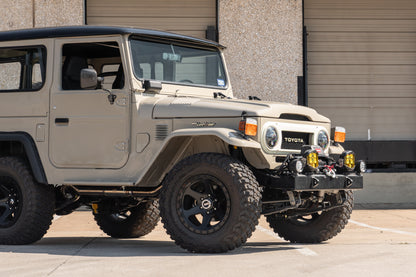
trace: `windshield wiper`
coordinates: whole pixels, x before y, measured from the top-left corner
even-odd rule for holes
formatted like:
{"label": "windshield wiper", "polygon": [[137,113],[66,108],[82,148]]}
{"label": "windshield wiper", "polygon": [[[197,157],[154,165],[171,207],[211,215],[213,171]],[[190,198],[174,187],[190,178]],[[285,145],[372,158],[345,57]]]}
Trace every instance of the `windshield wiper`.
{"label": "windshield wiper", "polygon": [[221,98],[221,99],[228,98],[226,99],[230,99],[232,98],[228,97],[222,93],[220,92],[214,92],[213,94],[214,98],[222,97]]}

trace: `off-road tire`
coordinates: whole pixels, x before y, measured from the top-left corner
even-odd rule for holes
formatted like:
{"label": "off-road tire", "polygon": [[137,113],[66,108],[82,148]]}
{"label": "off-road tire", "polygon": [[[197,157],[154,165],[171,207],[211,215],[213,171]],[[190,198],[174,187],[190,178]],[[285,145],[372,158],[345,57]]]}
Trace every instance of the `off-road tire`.
{"label": "off-road tire", "polygon": [[108,235],[114,238],[136,238],[144,236],[150,233],[156,226],[160,218],[159,213],[158,201],[154,200],[141,203],[137,206],[128,210],[128,214],[124,213],[123,214],[115,213],[99,212],[94,214],[94,218],[100,229]]}
{"label": "off-road tire", "polygon": [[337,235],[347,224],[353,209],[353,191],[345,191],[346,199],[342,207],[335,208],[315,215],[310,221],[301,221],[295,218],[286,217],[286,218],[280,215],[270,215],[266,217],[270,227],[281,237],[293,243],[319,243],[330,239]]}
{"label": "off-road tire", "polygon": [[[191,252],[206,253],[214,253],[225,252],[241,246],[252,234],[260,216],[261,206],[261,192],[258,182],[249,168],[238,160],[222,154],[210,153],[201,153],[186,158],[178,163],[168,174],[163,183],[160,198],[160,205],[162,221],[167,232],[177,245]],[[203,218],[198,221],[198,216]]]}
{"label": "off-road tire", "polygon": [[48,230],[52,221],[55,207],[55,195],[52,187],[35,182],[31,173],[26,164],[19,159],[14,157],[1,157],[0,162],[0,223],[3,223],[0,227],[0,244],[18,245],[25,244],[29,244],[40,240]]}

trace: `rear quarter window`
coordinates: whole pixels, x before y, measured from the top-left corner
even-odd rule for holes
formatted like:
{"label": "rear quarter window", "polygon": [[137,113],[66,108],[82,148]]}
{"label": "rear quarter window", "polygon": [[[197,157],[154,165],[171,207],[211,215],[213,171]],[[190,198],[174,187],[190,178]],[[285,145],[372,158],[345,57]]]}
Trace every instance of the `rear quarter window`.
{"label": "rear quarter window", "polygon": [[46,48],[42,46],[37,46],[33,47],[0,48],[0,92],[31,91],[36,91],[42,88],[45,81],[46,63]]}

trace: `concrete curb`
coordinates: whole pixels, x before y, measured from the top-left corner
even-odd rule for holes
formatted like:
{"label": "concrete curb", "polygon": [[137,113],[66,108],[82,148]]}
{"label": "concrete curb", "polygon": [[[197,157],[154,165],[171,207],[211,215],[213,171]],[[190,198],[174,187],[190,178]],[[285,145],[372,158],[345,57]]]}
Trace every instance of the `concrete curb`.
{"label": "concrete curb", "polygon": [[364,189],[360,191],[356,191],[354,195],[357,206],[363,205],[367,207],[386,206],[395,207],[393,206],[416,208],[416,172],[406,172],[404,173],[368,173],[364,174]]}

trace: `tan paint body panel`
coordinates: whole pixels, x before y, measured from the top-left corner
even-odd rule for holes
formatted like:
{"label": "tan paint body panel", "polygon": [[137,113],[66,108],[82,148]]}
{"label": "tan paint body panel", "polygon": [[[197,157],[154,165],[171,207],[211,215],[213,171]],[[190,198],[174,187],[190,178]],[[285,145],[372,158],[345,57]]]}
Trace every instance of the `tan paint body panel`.
{"label": "tan paint body panel", "polygon": [[176,117],[180,118],[189,117],[194,117],[198,114],[198,117],[241,117],[243,111],[248,116],[277,118],[282,114],[286,113],[304,115],[308,117],[313,121],[322,122],[330,122],[329,119],[319,114],[314,109],[283,103],[260,101],[253,101],[237,99],[224,99],[220,100],[210,99],[202,99],[192,98],[184,100],[180,98],[167,98],[157,103],[157,104],[152,115],[156,118],[165,118]]}
{"label": "tan paint body panel", "polygon": [[416,126],[414,122],[416,115],[416,37],[415,30],[416,2],[409,0],[390,1],[386,0],[306,0],[305,5],[305,24],[308,30],[308,74],[309,104],[319,112],[332,119],[334,125],[344,126],[347,130],[347,140],[412,140],[416,139]]}

